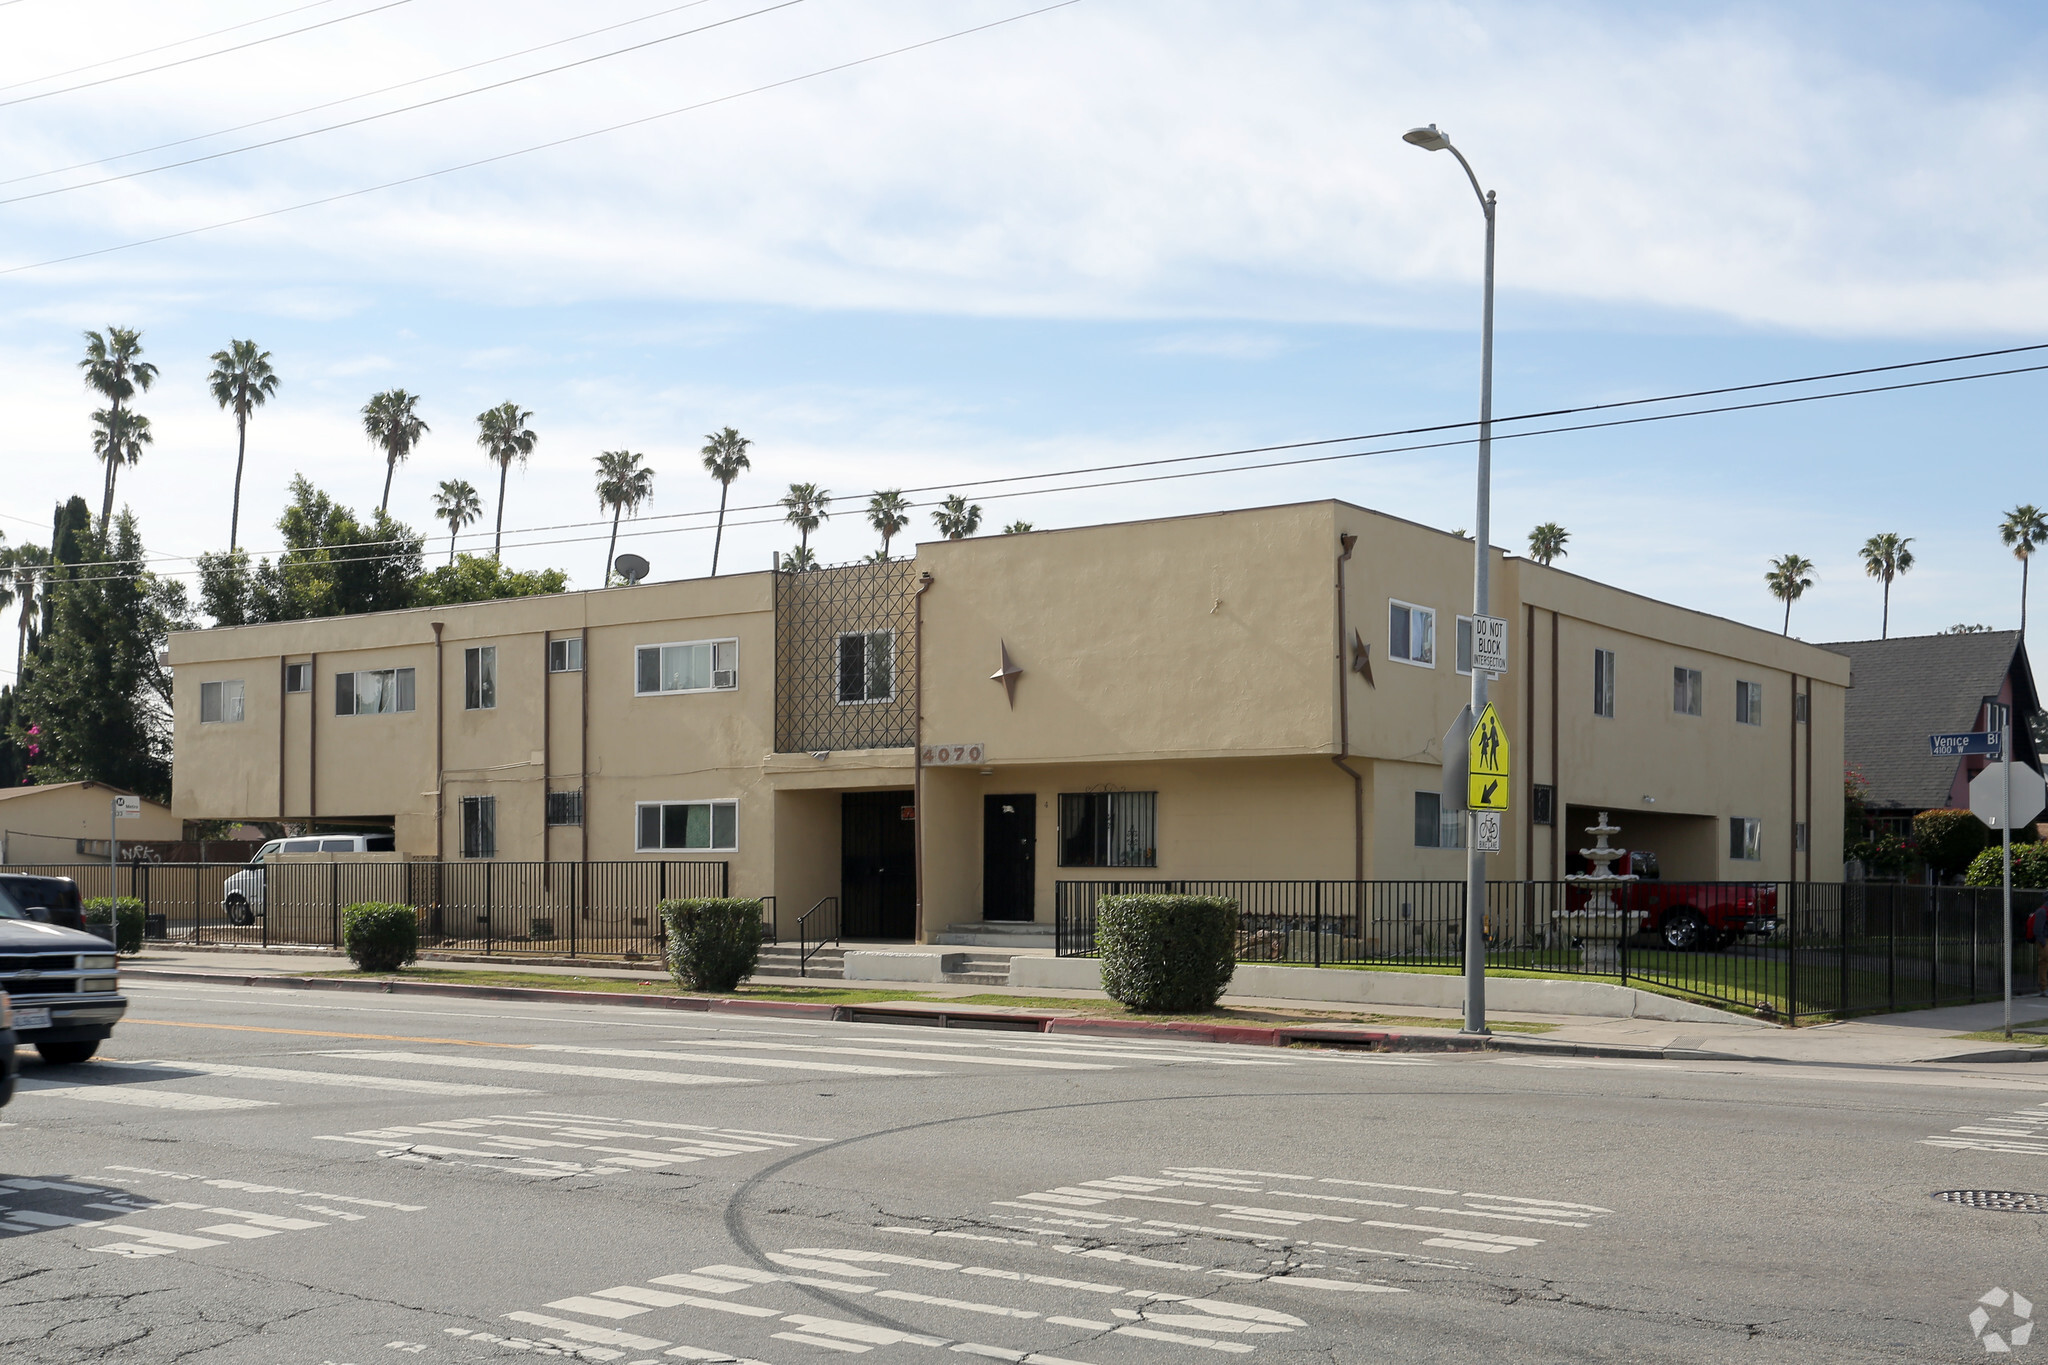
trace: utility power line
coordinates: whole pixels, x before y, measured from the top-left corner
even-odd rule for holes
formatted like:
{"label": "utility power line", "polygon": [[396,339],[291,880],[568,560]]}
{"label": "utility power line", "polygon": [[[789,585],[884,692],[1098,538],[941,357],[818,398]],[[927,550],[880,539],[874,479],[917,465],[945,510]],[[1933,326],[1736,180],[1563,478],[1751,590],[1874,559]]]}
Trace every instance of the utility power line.
{"label": "utility power line", "polygon": [[49,80],[54,80],[168,50],[245,28],[256,26],[311,9],[320,8],[337,2],[337,0],[313,0],[295,7],[190,37],[37,77],[11,82],[0,86],[0,93]]}

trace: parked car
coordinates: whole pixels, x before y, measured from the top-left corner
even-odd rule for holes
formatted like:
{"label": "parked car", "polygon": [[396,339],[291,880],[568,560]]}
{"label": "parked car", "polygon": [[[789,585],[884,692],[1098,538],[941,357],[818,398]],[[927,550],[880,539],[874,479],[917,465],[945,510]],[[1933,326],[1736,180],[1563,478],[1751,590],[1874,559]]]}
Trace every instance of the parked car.
{"label": "parked car", "polygon": [[15,1044],[32,1044],[48,1063],[69,1064],[87,1061],[124,1015],[127,1002],[118,989],[117,956],[108,940],[72,925],[82,923],[82,905],[76,885],[68,879],[0,874],[0,987],[10,1003],[12,1040],[7,1040],[7,1056],[12,1060]]}
{"label": "parked car", "polygon": [[[1637,931],[1658,936],[1667,947],[1680,951],[1719,951],[1745,935],[1768,938],[1778,929],[1778,898],[1776,886],[1768,883],[1703,883],[1662,881],[1655,852],[1636,850],[1614,868],[1618,874],[1634,873],[1640,880],[1612,888],[1616,906],[1637,915]],[[1582,905],[1586,892],[1573,888],[1572,905]]]}
{"label": "parked car", "polygon": [[309,836],[271,840],[258,849],[244,869],[228,878],[222,887],[222,909],[229,924],[250,925],[265,912],[266,862],[281,854],[326,853],[370,853],[395,851],[394,835]]}

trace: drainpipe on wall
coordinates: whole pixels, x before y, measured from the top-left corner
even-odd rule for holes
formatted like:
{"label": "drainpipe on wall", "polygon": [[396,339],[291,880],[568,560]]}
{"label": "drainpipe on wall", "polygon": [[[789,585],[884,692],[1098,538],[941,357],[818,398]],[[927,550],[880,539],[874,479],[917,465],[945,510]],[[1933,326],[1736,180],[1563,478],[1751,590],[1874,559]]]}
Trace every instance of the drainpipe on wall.
{"label": "drainpipe on wall", "polygon": [[922,787],[922,699],[923,646],[922,637],[922,597],[935,580],[928,570],[920,574],[914,597],[914,646],[916,653],[914,669],[914,789],[913,793],[914,825],[915,930],[918,942],[926,942],[924,916],[925,869],[924,858],[926,812]]}
{"label": "drainpipe on wall", "polygon": [[1349,755],[1348,708],[1348,682],[1344,657],[1345,603],[1345,565],[1351,556],[1357,539],[1354,534],[1339,534],[1341,550],[1336,560],[1336,651],[1339,727],[1339,752],[1332,756],[1332,762],[1352,780],[1354,801],[1354,881],[1363,882],[1365,869],[1364,786],[1362,775],[1345,762]]}
{"label": "drainpipe on wall", "polygon": [[444,622],[430,622],[434,637],[435,675],[434,701],[435,705],[435,756],[436,768],[434,789],[435,809],[435,855],[437,862],[445,861],[444,830],[444,750],[443,659],[442,638]]}

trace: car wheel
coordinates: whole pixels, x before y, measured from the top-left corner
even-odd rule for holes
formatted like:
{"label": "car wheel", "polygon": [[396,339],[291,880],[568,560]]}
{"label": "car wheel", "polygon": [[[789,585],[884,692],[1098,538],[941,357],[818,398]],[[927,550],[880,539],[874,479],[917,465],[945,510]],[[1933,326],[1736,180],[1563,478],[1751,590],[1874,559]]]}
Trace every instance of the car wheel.
{"label": "car wheel", "polygon": [[1709,936],[1706,920],[1694,910],[1681,908],[1668,912],[1662,921],[1661,932],[1665,943],[1672,949],[1679,951],[1693,951],[1705,946]]}
{"label": "car wheel", "polygon": [[246,900],[240,897],[232,897],[225,904],[226,916],[230,924],[245,925],[253,924],[254,916],[250,911]]}
{"label": "car wheel", "polygon": [[53,1065],[68,1065],[82,1063],[90,1059],[95,1053],[99,1045],[99,1040],[40,1042],[35,1045],[44,1062]]}

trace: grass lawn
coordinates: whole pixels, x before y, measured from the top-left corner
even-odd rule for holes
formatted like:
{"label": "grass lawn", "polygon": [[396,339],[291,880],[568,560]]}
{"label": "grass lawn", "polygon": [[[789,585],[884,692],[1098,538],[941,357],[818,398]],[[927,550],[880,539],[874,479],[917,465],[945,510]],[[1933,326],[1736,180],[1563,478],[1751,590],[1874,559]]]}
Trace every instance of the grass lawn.
{"label": "grass lawn", "polygon": [[[2043,1047],[2048,1047],[2048,1033],[2016,1027],[2009,1042],[2021,1045]],[[2008,1041],[2002,1029],[1989,1030],[1953,1035],[1957,1039],[1977,1041],[2000,1042]]]}

